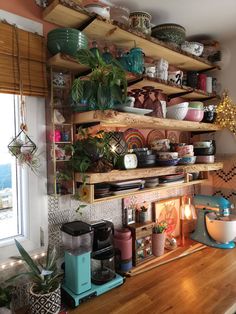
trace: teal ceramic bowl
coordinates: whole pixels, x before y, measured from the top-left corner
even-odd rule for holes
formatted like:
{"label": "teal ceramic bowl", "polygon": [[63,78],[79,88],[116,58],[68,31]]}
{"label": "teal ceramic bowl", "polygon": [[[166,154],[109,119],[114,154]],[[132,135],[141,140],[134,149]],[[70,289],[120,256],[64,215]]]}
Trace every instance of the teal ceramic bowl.
{"label": "teal ceramic bowl", "polygon": [[181,25],[172,23],[167,23],[169,24],[164,24],[158,25],[152,28],[152,36],[164,42],[166,42],[174,44],[179,46],[180,45],[185,41],[186,33],[185,28],[182,26]]}

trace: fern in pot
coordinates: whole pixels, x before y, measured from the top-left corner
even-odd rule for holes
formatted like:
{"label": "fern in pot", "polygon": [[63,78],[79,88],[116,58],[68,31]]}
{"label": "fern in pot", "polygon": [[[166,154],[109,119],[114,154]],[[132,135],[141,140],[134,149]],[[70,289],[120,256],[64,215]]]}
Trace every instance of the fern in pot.
{"label": "fern in pot", "polygon": [[29,271],[19,274],[15,276],[8,280],[9,281],[15,280],[21,276],[27,276],[31,279],[32,283],[30,290],[30,312],[33,314],[52,314],[59,313],[61,305],[60,284],[62,277],[62,273],[58,272],[56,263],[57,257],[55,246],[53,249],[48,248],[44,263],[42,263],[38,260],[33,260],[20,243],[15,239],[15,243],[23,261],[27,264]]}
{"label": "fern in pot", "polygon": [[107,109],[111,109],[120,104],[125,103],[127,94],[127,83],[126,76],[125,72],[122,67],[116,59],[112,59],[110,63],[108,64],[105,62],[98,52],[94,55],[89,49],[80,49],[77,53],[77,59],[81,64],[89,66],[92,70],[91,74],[87,77],[83,78],[78,78],[74,80],[72,88],[72,97],[75,102],[80,104],[86,101],[88,110],[95,109],[103,110]]}

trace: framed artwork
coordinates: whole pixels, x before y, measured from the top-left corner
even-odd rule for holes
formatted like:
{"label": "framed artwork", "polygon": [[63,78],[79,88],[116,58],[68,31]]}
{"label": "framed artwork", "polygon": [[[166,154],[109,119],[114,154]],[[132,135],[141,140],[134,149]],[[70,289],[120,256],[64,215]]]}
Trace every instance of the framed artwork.
{"label": "framed artwork", "polygon": [[175,237],[179,236],[180,234],[180,209],[181,201],[180,197],[176,198],[172,198],[159,201],[153,203],[153,208],[154,220],[155,222],[159,222],[166,221],[168,225],[167,232],[166,230],[167,235],[171,235]]}

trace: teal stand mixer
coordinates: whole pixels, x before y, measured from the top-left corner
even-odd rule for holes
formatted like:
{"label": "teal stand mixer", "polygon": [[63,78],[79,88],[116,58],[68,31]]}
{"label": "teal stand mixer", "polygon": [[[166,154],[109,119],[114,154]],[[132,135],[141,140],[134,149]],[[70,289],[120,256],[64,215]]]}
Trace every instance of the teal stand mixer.
{"label": "teal stand mixer", "polygon": [[204,244],[216,248],[229,249],[235,247],[234,239],[236,238],[236,216],[230,214],[230,210],[232,207],[231,203],[226,199],[222,197],[211,196],[207,195],[196,195],[193,199],[193,203],[197,211],[198,216],[197,220],[197,224],[194,232],[190,236],[191,239]]}
{"label": "teal stand mixer", "polygon": [[114,263],[114,249],[112,243],[112,229],[109,222],[103,221],[93,225],[90,225],[81,221],[75,221],[63,224],[61,229],[62,233],[62,239],[65,250],[65,277],[62,286],[62,297],[67,304],[73,308],[94,297],[107,292],[110,290],[123,284],[124,279],[121,275],[116,274],[113,267]]}

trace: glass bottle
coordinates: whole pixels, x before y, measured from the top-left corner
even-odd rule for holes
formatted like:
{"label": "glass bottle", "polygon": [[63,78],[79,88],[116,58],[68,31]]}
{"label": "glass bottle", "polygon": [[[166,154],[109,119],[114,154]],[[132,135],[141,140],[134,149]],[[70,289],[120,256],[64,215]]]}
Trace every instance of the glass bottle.
{"label": "glass bottle", "polygon": [[127,57],[129,56],[121,49],[118,50],[118,55],[116,59],[117,59],[123,68],[125,70],[129,71],[129,67]]}
{"label": "glass bottle", "polygon": [[90,48],[90,51],[97,57],[99,54],[100,56],[100,53],[97,42],[95,41],[93,41],[92,44],[92,48]]}
{"label": "glass bottle", "polygon": [[104,61],[106,64],[110,64],[113,58],[112,54],[111,54],[109,49],[106,45],[106,47],[104,47],[104,51],[102,55],[102,57]]}

